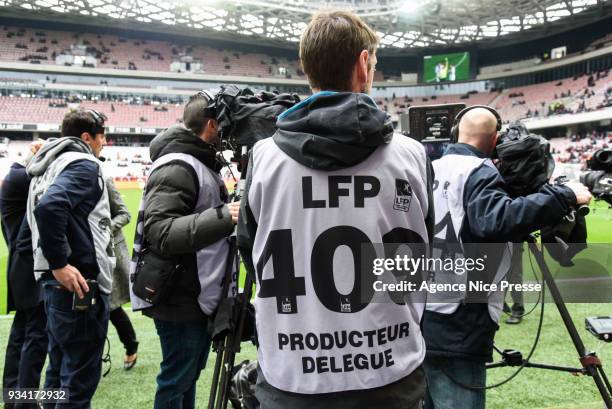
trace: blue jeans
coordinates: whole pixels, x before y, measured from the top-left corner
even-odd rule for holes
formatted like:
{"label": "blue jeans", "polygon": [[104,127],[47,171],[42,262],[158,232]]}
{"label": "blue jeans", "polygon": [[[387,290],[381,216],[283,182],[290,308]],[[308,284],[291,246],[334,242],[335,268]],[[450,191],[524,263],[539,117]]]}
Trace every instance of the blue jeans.
{"label": "blue jeans", "polygon": [[160,365],[160,372],[157,377],[157,388],[154,405],[154,409],[194,409],[195,403],[196,383],[202,370],[205,366],[211,343],[211,338],[207,330],[207,322],[173,322],[154,319],[155,324],[161,345],[162,355],[162,361]]}
{"label": "blue jeans", "polygon": [[464,388],[452,381],[447,374],[454,379],[465,385],[474,386],[486,386],[486,367],[484,362],[480,362],[457,358],[425,357],[424,366],[428,387],[423,409],[485,409],[485,389],[476,390]]}
{"label": "blue jeans", "polygon": [[[63,388],[68,391],[69,402],[56,404],[59,409],[89,409],[101,376],[103,350],[107,333],[109,317],[109,297],[99,293],[94,304],[87,311],[72,311],[73,293],[62,288],[56,280],[48,280],[43,285],[44,300],[47,317],[47,330],[49,339],[48,350],[49,361],[45,381],[45,388]],[[44,408],[54,408],[55,404],[47,404]]]}

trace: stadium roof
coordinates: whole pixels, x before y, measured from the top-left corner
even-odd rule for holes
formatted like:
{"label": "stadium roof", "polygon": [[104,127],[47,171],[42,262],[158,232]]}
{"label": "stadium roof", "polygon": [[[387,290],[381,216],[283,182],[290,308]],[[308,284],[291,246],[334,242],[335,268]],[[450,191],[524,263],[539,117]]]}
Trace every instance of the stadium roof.
{"label": "stadium roof", "polygon": [[0,11],[25,18],[52,16],[77,23],[86,21],[134,23],[135,27],[151,30],[163,28],[169,32],[188,34],[196,31],[217,34],[213,37],[236,41],[255,42],[262,45],[294,46],[313,12],[324,7],[350,8],[367,21],[380,34],[382,47],[389,49],[418,49],[428,47],[450,47],[476,41],[499,41],[509,37],[516,38],[521,34],[530,38],[552,33],[551,26],[566,29],[610,15],[612,0],[332,0],[324,1],[302,0],[278,0],[272,1],[250,0],[60,0],[0,0]]}

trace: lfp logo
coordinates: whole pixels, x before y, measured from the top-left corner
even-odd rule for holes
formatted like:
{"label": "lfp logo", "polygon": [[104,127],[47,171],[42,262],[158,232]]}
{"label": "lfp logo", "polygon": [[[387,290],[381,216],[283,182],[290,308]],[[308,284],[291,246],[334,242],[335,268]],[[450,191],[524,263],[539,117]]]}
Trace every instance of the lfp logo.
{"label": "lfp logo", "polygon": [[411,186],[409,182],[405,180],[401,179],[396,179],[395,184],[395,193],[396,191],[393,209],[408,212],[413,195]]}

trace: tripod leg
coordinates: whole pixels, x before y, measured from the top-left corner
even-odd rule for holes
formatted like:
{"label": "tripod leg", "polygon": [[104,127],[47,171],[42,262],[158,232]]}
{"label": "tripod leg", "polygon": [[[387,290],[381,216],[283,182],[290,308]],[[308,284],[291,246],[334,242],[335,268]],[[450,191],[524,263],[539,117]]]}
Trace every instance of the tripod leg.
{"label": "tripod leg", "polygon": [[[242,335],[246,313],[246,304],[250,299],[251,292],[245,289],[242,295],[238,294],[237,297],[243,297],[243,303],[239,304],[240,309],[236,318],[236,325],[231,337],[227,337],[225,346],[226,352],[222,366],[222,381],[219,399],[217,407],[220,409],[226,409],[229,401],[229,391],[235,363],[236,354],[240,352]],[[240,272],[240,260],[238,252],[235,252],[235,260],[236,271]],[[251,285],[247,275],[245,286]]]}
{"label": "tripod leg", "polygon": [[229,391],[232,374],[234,358],[235,356],[234,352],[231,352],[228,356],[227,362],[223,365],[225,369],[225,376],[219,402],[219,409],[226,409],[228,404],[229,398]]}
{"label": "tripod leg", "polygon": [[223,359],[220,370],[219,385],[219,390],[218,397],[215,408],[217,409],[221,409],[226,407],[228,394],[229,383],[231,379],[231,374],[233,367],[229,367],[229,362],[233,353],[231,349],[232,345],[232,341],[228,335],[225,339],[223,349],[224,347],[224,352]]}
{"label": "tripod leg", "polygon": [[[593,355],[589,355],[580,336],[551,273],[545,261],[543,253],[538,247],[535,239],[531,238],[528,242],[529,249],[531,250],[542,273],[543,280],[545,281],[566,328],[579,356],[580,360],[588,374],[593,378],[607,409],[612,409],[612,399],[610,395],[609,388],[607,390],[601,375],[600,370],[603,374],[603,367],[592,364],[583,364]],[[607,384],[607,377],[605,377],[606,381]]]}
{"label": "tripod leg", "polygon": [[601,366],[599,367],[598,368],[599,372],[605,384],[608,391],[608,393],[612,394],[612,388],[610,384],[609,380],[605,372]]}
{"label": "tripod leg", "polygon": [[218,391],[220,371],[224,353],[222,345],[219,345],[217,350],[218,352],[215,361],[215,363],[209,398],[208,409],[214,409],[215,407],[216,401],[218,397]]}

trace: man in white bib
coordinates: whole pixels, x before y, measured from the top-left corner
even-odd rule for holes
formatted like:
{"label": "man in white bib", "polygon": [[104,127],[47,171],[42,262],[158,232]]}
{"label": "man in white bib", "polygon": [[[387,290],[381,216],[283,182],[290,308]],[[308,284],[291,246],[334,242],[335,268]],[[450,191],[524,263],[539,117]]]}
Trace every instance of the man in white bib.
{"label": "man in white bib", "polygon": [[256,275],[257,290],[255,299],[259,368],[256,395],[263,409],[310,408],[410,409],[419,407],[424,394],[425,382],[422,367],[425,349],[420,327],[423,304],[396,302],[372,302],[370,275],[360,273],[363,261],[367,265],[371,255],[361,249],[373,243],[429,243],[432,224],[431,176],[424,148],[415,141],[393,132],[390,116],[378,108],[369,94],[375,70],[378,39],[375,33],[356,16],[348,11],[325,11],[315,15],[303,34],[300,43],[300,58],[314,95],[281,114],[275,135],[256,144],[252,151],[238,226],[238,244],[248,270]]}
{"label": "man in white bib", "polygon": [[[450,145],[441,158],[433,162],[435,177],[434,190],[436,231],[435,240],[450,243],[475,243],[484,250],[494,281],[504,277],[510,269],[510,242],[522,242],[526,235],[545,226],[556,224],[576,206],[589,203],[591,195],[583,185],[576,183],[559,186],[544,185],[539,192],[523,197],[513,198],[508,194],[506,185],[499,172],[489,158],[496,145],[501,122],[499,115],[490,107],[469,107],[458,114],[458,143]],[[423,329],[427,347],[425,365],[428,387],[425,409],[484,409],[486,373],[485,363],[492,360],[493,340],[497,328],[503,302],[503,293],[493,291],[489,294],[486,302],[470,302],[467,298],[461,302],[428,302],[423,322]],[[442,276],[435,281],[443,282],[446,276]],[[492,248],[489,243],[501,243]]]}
{"label": "man in white bib", "polygon": [[32,234],[33,274],[43,287],[44,306],[47,317],[48,359],[44,388],[61,388],[66,390],[68,402],[59,401],[44,406],[89,409],[101,376],[103,354],[109,318],[109,296],[112,284],[112,254],[109,203],[99,156],[106,143],[105,126],[106,117],[97,111],[80,109],[65,114],[61,127],[62,137],[46,142],[27,166],[26,171],[32,178],[29,188],[27,211],[27,221]]}
{"label": "man in white bib", "polygon": [[[136,274],[138,259],[137,254],[146,251],[176,266],[176,272],[162,285],[166,292],[162,299],[152,304],[136,295],[133,281],[131,296],[132,308],[153,319],[160,343],[162,358],[153,408],[158,409],[174,408],[195,409],[196,387],[201,371],[205,366],[211,343],[208,324],[221,298],[229,250],[229,237],[237,221],[238,203],[228,203],[228,193],[219,173],[222,164],[217,160],[218,124],[210,109],[211,99],[206,92],[200,92],[190,98],[183,112],[183,124],[169,127],[154,138],[150,145],[151,166],[138,217],[130,274]],[[167,269],[167,263],[150,262],[142,255],[142,271],[151,274],[162,274]]]}

